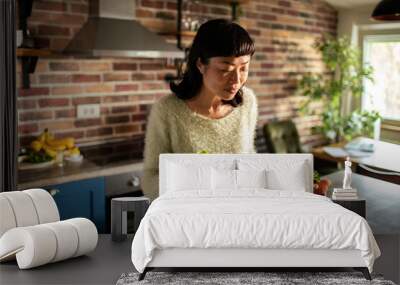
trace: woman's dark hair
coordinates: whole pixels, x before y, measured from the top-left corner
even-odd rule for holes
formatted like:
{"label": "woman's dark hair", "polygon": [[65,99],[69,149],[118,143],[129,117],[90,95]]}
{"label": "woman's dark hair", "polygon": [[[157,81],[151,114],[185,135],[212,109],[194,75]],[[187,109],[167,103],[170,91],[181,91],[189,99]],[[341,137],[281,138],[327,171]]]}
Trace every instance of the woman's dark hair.
{"label": "woman's dark hair", "polygon": [[[253,55],[255,51],[254,43],[246,30],[236,23],[222,19],[213,19],[201,25],[194,39],[189,52],[187,66],[182,79],[178,84],[172,82],[170,85],[171,90],[179,98],[184,100],[192,98],[198,94],[202,86],[203,80],[202,75],[198,69],[196,63],[198,59],[204,64],[208,64],[211,57],[228,57],[232,56],[237,57],[247,55]],[[222,102],[229,104],[235,107],[241,104],[243,100],[241,88],[232,100]]]}

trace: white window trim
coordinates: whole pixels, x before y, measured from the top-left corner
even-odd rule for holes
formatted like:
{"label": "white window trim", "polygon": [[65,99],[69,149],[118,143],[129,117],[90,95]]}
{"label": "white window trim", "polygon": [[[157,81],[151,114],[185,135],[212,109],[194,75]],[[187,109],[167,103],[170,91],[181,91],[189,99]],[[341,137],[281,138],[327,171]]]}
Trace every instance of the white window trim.
{"label": "white window trim", "polygon": [[[363,25],[353,24],[352,28],[351,37],[351,44],[355,47],[360,49],[363,57],[363,41],[364,37],[368,36],[379,35],[395,35],[400,34],[400,23],[380,23],[378,24],[369,24]],[[357,98],[355,96],[351,96],[345,95],[342,102],[341,111],[342,115],[347,115],[351,113],[355,109],[361,107],[362,96]]]}
{"label": "white window trim", "polygon": [[[363,65],[365,64],[370,54],[370,43],[374,43],[395,42],[393,41],[398,42],[400,43],[400,34],[375,34],[371,35],[367,35],[363,36],[362,47],[362,57]],[[365,94],[362,94],[361,99],[361,109],[363,110],[365,106]],[[384,120],[396,121],[400,121],[400,120],[396,120],[391,118],[384,118]],[[365,78],[363,83],[364,87],[366,83],[366,79]]]}

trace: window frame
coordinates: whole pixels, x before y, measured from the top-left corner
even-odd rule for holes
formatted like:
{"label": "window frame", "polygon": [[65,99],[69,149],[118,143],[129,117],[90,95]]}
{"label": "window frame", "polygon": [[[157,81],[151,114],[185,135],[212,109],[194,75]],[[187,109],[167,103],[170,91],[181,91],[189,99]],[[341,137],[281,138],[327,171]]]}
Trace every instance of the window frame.
{"label": "window frame", "polygon": [[[368,44],[377,43],[383,43],[398,42],[400,45],[400,34],[392,34],[388,35],[367,35],[363,37],[362,48],[363,46],[362,56],[362,62],[363,66],[366,62],[366,58],[367,60],[370,55],[370,45]],[[365,105],[365,93],[364,91],[361,97],[361,109],[364,109]],[[383,120],[388,121],[399,121],[400,123],[400,118],[398,119],[392,119],[386,118]],[[365,89],[366,80],[365,78],[363,84]]]}
{"label": "window frame", "polygon": [[[365,38],[374,39],[387,39],[384,41],[393,41],[393,39],[400,39],[400,28],[394,28],[392,29],[381,29],[383,30],[375,29],[368,29],[364,30],[360,29],[358,36],[358,42],[360,47],[362,64],[364,64],[364,60],[366,55],[366,43]],[[386,119],[382,119],[381,123],[381,139],[387,141],[396,143],[400,143],[400,120]],[[364,93],[357,101],[355,105],[362,109],[363,103]]]}

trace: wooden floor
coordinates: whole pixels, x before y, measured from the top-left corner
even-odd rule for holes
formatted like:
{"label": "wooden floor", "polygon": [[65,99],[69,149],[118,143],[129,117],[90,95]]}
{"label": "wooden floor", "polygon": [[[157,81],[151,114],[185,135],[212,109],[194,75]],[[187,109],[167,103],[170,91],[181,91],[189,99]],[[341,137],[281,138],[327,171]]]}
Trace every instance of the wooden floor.
{"label": "wooden floor", "polygon": [[[130,259],[131,236],[127,241],[120,243],[112,242],[109,235],[100,235],[97,249],[88,255],[28,270],[19,270],[15,262],[4,263],[0,265],[0,285],[17,284],[115,284],[122,273],[135,271]],[[383,274],[385,278],[400,284],[400,185],[390,184],[382,184],[374,178],[363,179],[355,175],[352,180],[357,183],[361,196],[367,200],[367,219],[370,224],[382,253],[381,257],[375,261],[374,272]],[[342,178],[339,173],[329,177],[339,186]]]}

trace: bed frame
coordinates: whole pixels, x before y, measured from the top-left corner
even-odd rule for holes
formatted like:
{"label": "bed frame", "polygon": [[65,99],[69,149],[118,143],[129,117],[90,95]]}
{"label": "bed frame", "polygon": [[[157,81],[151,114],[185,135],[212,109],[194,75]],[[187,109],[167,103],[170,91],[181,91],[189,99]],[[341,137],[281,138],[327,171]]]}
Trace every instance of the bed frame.
{"label": "bed frame", "polygon": [[[139,280],[143,280],[147,272],[154,269],[179,268],[191,269],[196,268],[228,268],[237,271],[254,271],[252,269],[256,269],[277,268],[338,268],[349,267],[362,272],[364,276],[367,280],[371,280],[370,274],[365,262],[361,256],[361,252],[357,250],[309,249],[265,249],[243,248],[209,248],[205,249],[193,248],[170,248],[168,249],[159,249],[155,250],[153,258],[149,263],[143,272],[139,276]],[[198,154],[160,154],[160,178],[159,183],[160,195],[166,192],[165,186],[168,178],[166,174],[167,161],[172,161],[179,162],[183,160],[190,160],[194,158],[201,160],[213,161],[221,159],[252,158],[264,158],[273,161],[284,157],[307,162],[309,171],[307,192],[312,192],[313,166],[313,156],[310,154],[220,154],[216,155]]]}
{"label": "bed frame", "polygon": [[229,268],[235,271],[251,271],[255,269],[288,268],[338,268],[349,267],[362,272],[367,281],[372,279],[359,250],[339,250],[317,249],[239,249],[235,248],[219,249],[214,249],[172,248],[170,249],[156,250],[152,260],[145,269],[139,276],[139,280],[143,280],[147,272],[157,268],[183,268],[187,269],[202,268]]}

